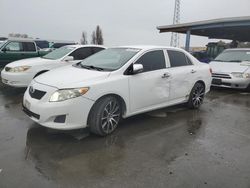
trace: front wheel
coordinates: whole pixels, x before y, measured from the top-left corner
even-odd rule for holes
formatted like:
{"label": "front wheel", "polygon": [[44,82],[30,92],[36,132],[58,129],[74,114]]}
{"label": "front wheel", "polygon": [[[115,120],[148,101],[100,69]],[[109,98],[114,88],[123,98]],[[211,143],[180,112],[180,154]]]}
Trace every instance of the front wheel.
{"label": "front wheel", "polygon": [[121,118],[121,112],[122,112],[120,103],[119,102],[116,98],[112,96],[108,96],[99,100],[93,107],[90,113],[89,120],[90,131],[95,134],[102,136],[104,136],[112,133],[117,127]]}
{"label": "front wheel", "polygon": [[203,102],[205,94],[205,88],[204,84],[203,84],[199,82],[195,84],[191,91],[189,96],[188,107],[194,109],[196,109],[200,107]]}

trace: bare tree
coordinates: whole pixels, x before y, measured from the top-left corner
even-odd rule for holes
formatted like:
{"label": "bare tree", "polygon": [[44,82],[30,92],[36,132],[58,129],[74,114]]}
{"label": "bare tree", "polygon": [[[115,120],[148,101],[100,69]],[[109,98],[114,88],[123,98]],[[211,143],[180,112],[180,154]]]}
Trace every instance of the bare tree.
{"label": "bare tree", "polygon": [[97,44],[102,45],[103,45],[103,38],[102,31],[99,25],[96,27],[96,40]]}
{"label": "bare tree", "polygon": [[93,31],[91,37],[91,44],[97,44],[96,41],[96,35],[95,31]]}
{"label": "bare tree", "polygon": [[82,45],[87,44],[88,44],[87,37],[86,31],[85,33],[83,30],[82,34],[81,41],[80,40],[81,44],[84,44]]}
{"label": "bare tree", "polygon": [[96,44],[103,45],[104,41],[103,43],[104,40],[103,39],[102,31],[99,25],[96,27],[96,30],[92,32],[91,38],[91,42],[92,44]]}
{"label": "bare tree", "polygon": [[7,36],[11,37],[22,38],[28,38],[28,35],[26,34],[15,33],[11,33]]}

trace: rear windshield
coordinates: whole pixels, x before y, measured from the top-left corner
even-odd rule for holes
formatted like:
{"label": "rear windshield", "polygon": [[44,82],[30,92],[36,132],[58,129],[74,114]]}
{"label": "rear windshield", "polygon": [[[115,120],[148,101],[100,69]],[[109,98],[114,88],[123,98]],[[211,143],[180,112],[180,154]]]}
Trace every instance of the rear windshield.
{"label": "rear windshield", "polygon": [[221,53],[221,54],[216,57],[214,61],[229,62],[235,62],[250,61],[250,49],[249,51],[247,50],[238,50],[232,51],[233,50],[229,51],[225,51]]}

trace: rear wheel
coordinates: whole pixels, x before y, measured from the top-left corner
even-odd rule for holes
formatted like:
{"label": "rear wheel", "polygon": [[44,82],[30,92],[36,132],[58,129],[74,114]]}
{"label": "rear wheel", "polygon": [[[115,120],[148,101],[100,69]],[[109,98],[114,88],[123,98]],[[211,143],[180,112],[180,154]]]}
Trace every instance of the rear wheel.
{"label": "rear wheel", "polygon": [[104,136],[112,133],[117,127],[121,118],[121,112],[122,112],[120,103],[116,98],[112,96],[108,96],[108,97],[103,98],[96,102],[93,107],[90,113],[89,120],[90,131],[95,134],[102,136]]}
{"label": "rear wheel", "polygon": [[189,96],[188,107],[194,109],[196,109],[200,107],[203,102],[205,94],[205,88],[204,84],[203,84],[199,82],[197,82],[192,89],[190,94]]}
{"label": "rear wheel", "polygon": [[250,92],[250,83],[246,89],[246,91]]}

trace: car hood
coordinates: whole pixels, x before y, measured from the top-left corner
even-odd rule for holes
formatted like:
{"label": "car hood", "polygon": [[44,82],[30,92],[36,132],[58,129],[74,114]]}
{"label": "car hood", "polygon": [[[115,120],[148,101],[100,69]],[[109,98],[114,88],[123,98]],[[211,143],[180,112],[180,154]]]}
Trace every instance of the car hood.
{"label": "car hood", "polygon": [[66,66],[49,71],[35,78],[35,81],[42,84],[47,85],[58,88],[58,89],[69,88],[80,87],[87,86],[84,84],[88,84],[91,82],[105,79],[106,78],[110,75],[110,72],[104,72],[93,70],[91,70],[80,68],[75,67],[71,65],[67,65],[69,66]]}
{"label": "car hood", "polygon": [[56,60],[45,59],[40,57],[36,57],[34,58],[23,59],[21,60],[15,61],[11,63],[10,63],[7,65],[5,66],[9,67],[13,68],[14,67],[27,65],[25,66],[33,66],[38,64],[40,65],[48,63],[58,61]]}
{"label": "car hood", "polygon": [[221,62],[213,61],[209,63],[210,66],[213,72],[218,73],[227,73],[238,72],[242,72],[242,73],[246,71],[249,67],[250,66],[246,66],[241,63],[234,63],[230,62],[230,63],[225,62]]}

